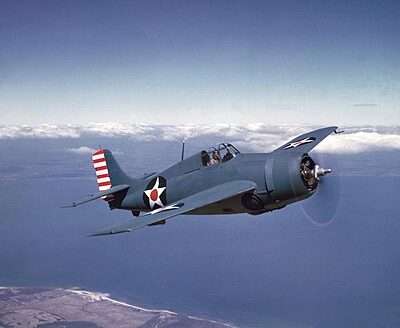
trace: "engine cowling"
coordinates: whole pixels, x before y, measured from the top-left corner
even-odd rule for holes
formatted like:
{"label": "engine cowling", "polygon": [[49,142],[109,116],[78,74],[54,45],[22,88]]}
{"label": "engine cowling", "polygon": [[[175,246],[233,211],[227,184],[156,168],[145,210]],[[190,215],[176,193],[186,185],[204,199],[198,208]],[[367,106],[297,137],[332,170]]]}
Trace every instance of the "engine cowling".
{"label": "engine cowling", "polygon": [[273,156],[266,161],[265,174],[267,189],[269,192],[269,197],[270,205],[273,208],[285,206],[286,204],[306,198],[312,195],[312,194],[318,186],[319,176],[323,174],[317,169],[321,169],[315,163],[311,157],[307,154],[300,155],[296,154],[292,154],[288,155],[284,154],[279,156]]}

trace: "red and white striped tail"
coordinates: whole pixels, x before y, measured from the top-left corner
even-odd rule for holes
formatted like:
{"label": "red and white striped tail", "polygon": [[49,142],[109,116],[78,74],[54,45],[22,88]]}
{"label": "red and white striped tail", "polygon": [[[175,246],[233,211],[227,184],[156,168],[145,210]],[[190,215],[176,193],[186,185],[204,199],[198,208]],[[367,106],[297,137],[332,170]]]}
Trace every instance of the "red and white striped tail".
{"label": "red and white striped tail", "polygon": [[110,189],[112,187],[106,160],[105,157],[104,151],[105,150],[101,149],[92,154],[92,159],[93,165],[96,172],[97,181],[99,189],[99,191],[102,191]]}

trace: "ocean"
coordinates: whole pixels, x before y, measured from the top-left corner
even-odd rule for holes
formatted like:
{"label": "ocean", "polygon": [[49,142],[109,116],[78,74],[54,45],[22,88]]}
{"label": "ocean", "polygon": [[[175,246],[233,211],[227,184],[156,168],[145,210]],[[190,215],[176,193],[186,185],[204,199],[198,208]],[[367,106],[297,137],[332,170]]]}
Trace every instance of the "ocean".
{"label": "ocean", "polygon": [[[334,221],[325,227],[316,226],[305,217],[299,205],[295,204],[282,210],[257,216],[242,215],[220,216],[180,216],[161,226],[149,227],[133,233],[99,238],[87,237],[88,234],[108,225],[129,220],[130,212],[111,210],[101,200],[75,209],[61,209],[60,205],[79,199],[96,190],[89,154],[75,154],[67,150],[83,140],[52,140],[9,140],[0,142],[2,177],[0,181],[1,202],[0,213],[0,286],[17,286],[81,287],[89,290],[110,293],[112,297],[139,306],[169,310],[233,323],[241,327],[255,328],[264,327],[396,327],[400,325],[400,205],[399,198],[400,176],[394,168],[400,164],[400,156],[394,152],[365,154],[356,158],[346,157],[344,167],[352,169],[342,173],[341,200]],[[145,173],[146,167],[163,168],[179,157],[179,146],[166,147],[169,143],[129,143],[121,139],[112,141],[114,148],[120,152],[121,164],[132,175]],[[390,165],[390,174],[384,174],[385,165]],[[356,169],[364,163],[369,169]],[[165,149],[174,149],[164,156]]]}

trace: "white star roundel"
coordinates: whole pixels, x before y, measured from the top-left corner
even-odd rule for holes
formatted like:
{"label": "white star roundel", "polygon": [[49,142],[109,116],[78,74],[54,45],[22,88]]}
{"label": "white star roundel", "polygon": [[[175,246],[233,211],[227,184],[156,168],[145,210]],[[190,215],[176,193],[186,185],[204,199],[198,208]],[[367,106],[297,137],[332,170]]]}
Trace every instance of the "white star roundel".
{"label": "white star roundel", "polygon": [[143,199],[145,203],[151,210],[163,207],[166,205],[166,179],[160,176],[151,180],[146,189],[143,193]]}
{"label": "white star roundel", "polygon": [[304,144],[310,143],[316,140],[314,137],[309,137],[298,141],[290,143],[284,147],[284,149],[288,149],[295,148]]}

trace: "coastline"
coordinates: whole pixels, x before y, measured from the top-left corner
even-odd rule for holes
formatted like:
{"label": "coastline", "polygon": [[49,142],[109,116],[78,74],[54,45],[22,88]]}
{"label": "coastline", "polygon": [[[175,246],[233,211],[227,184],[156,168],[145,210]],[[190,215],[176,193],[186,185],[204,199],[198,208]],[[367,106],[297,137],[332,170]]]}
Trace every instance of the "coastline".
{"label": "coastline", "polygon": [[150,309],[134,305],[114,299],[107,293],[95,292],[77,288],[17,287],[0,286],[0,325],[10,326],[37,327],[58,327],[62,325],[66,327],[80,327],[86,325],[93,327],[141,327],[145,328],[156,327],[173,327],[181,325],[192,328],[238,328],[232,324],[183,314],[168,310]]}

